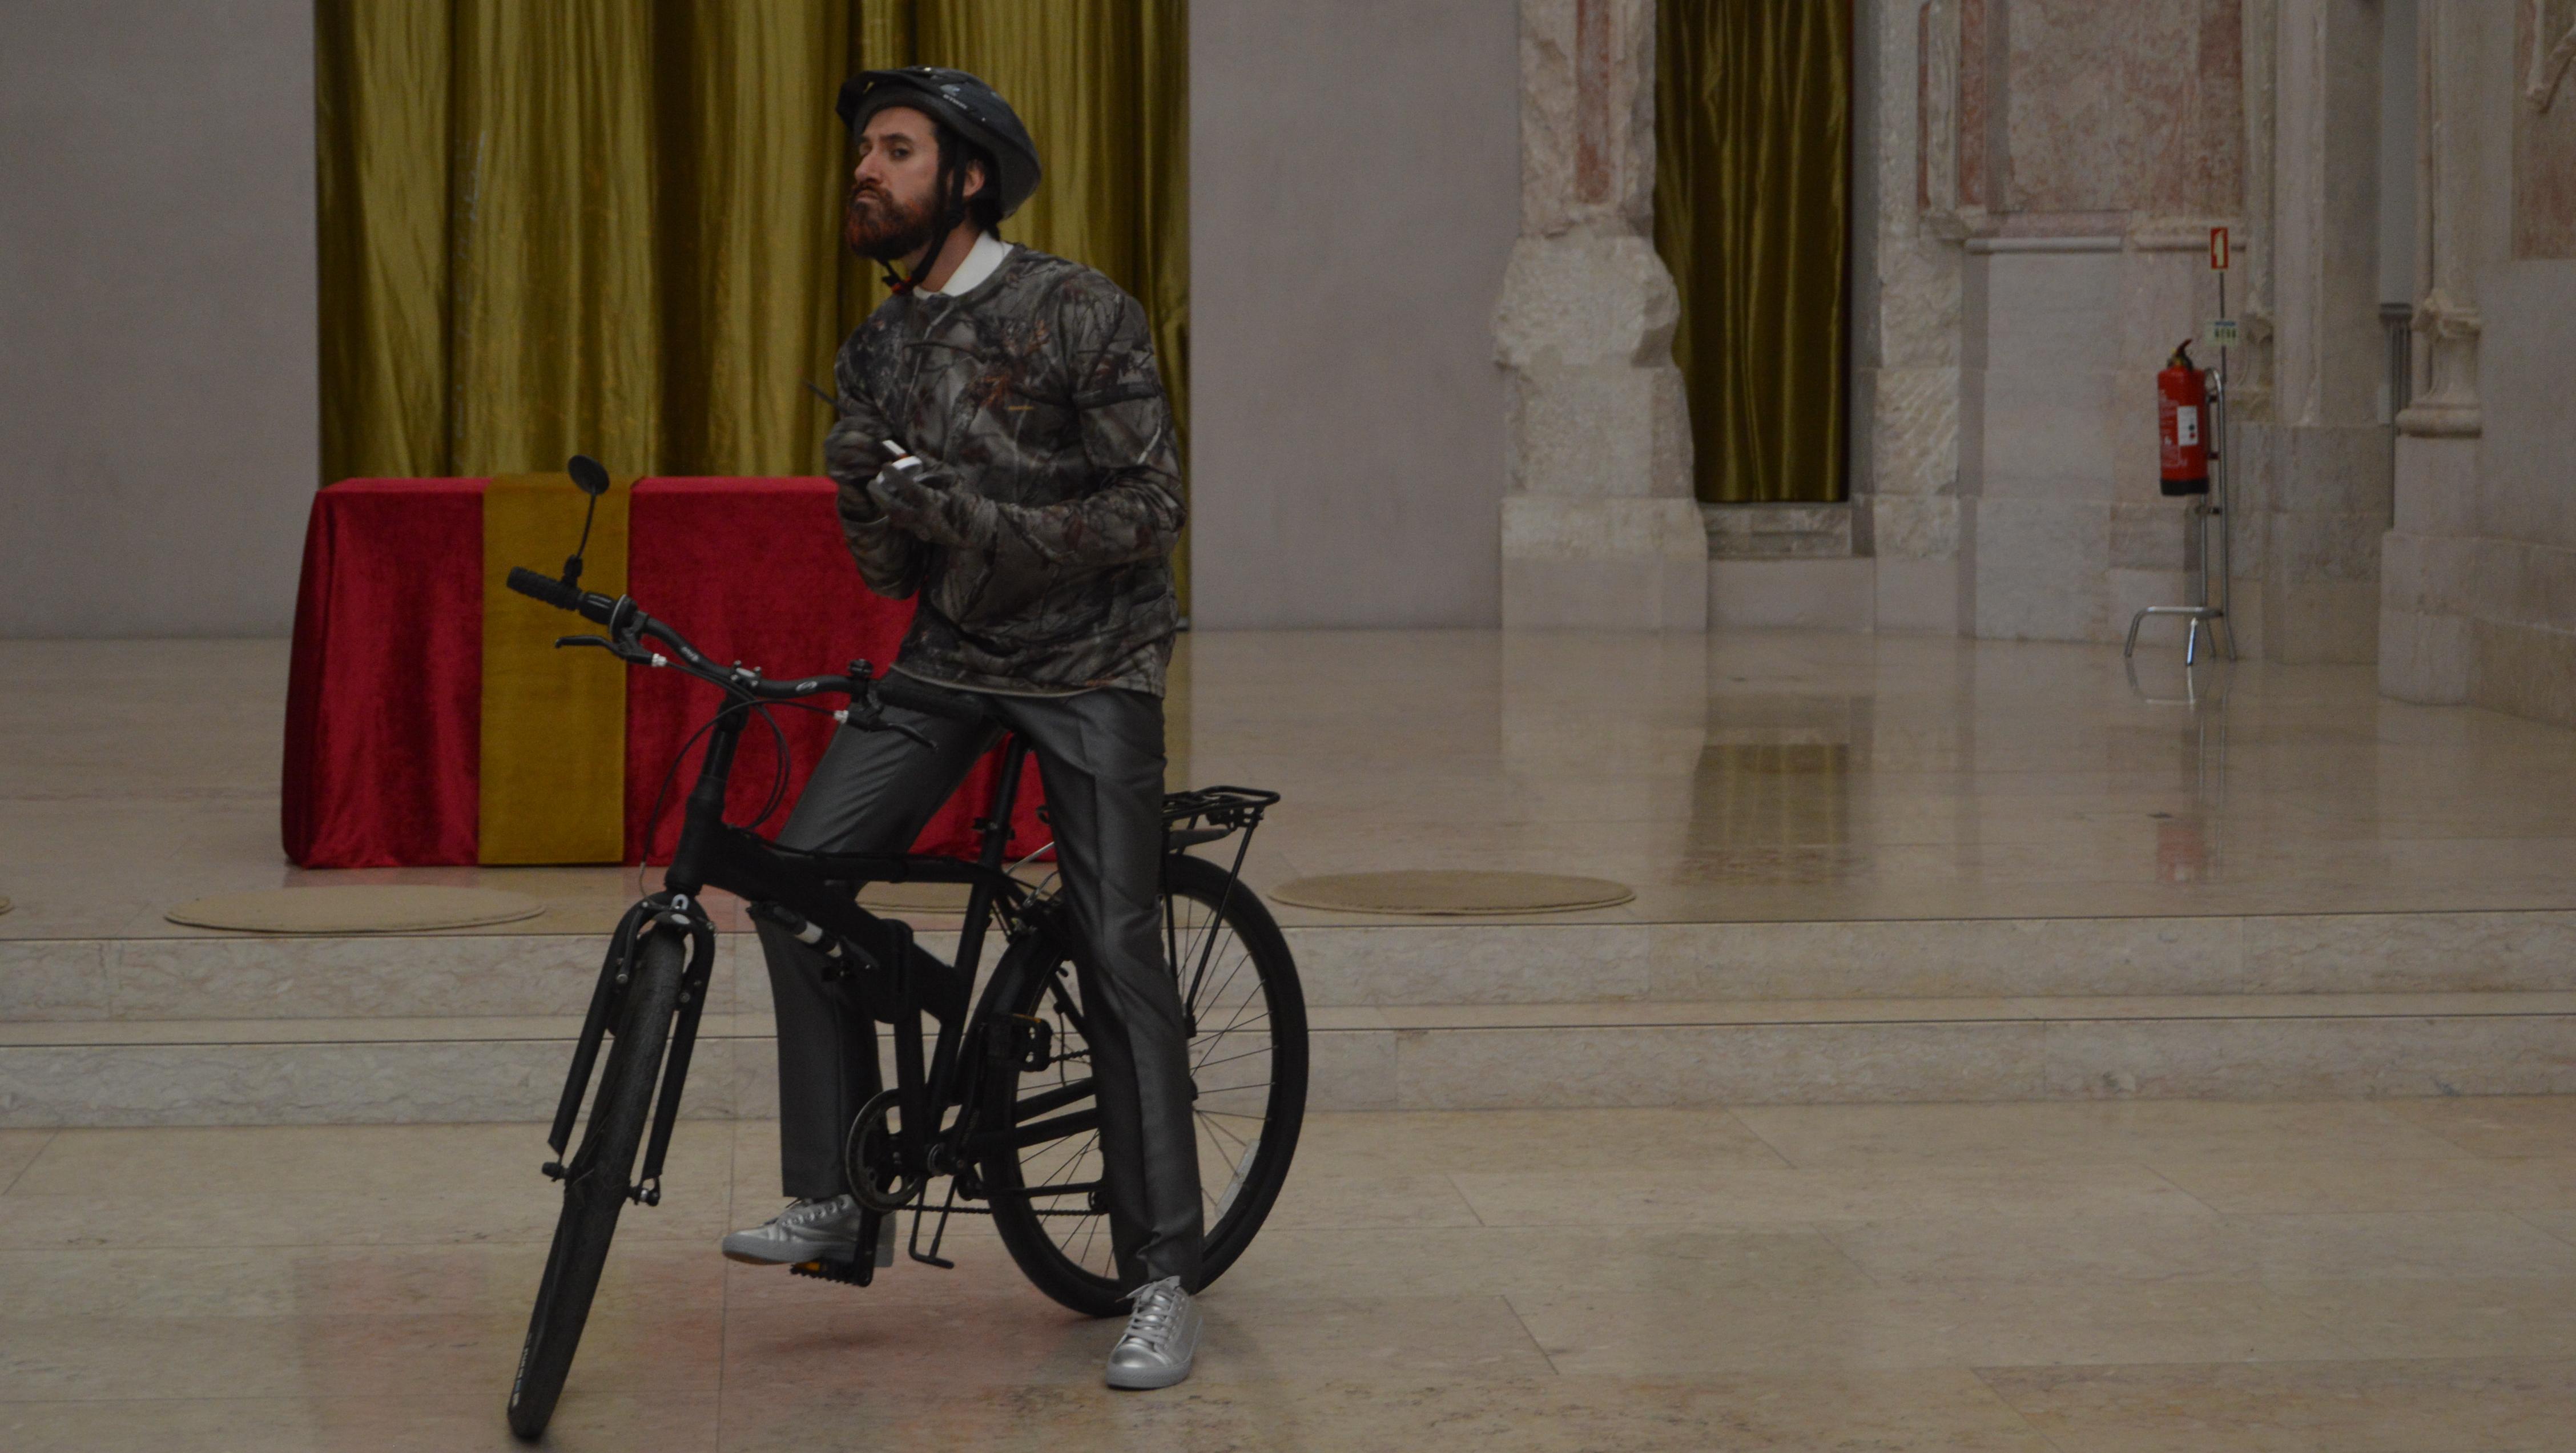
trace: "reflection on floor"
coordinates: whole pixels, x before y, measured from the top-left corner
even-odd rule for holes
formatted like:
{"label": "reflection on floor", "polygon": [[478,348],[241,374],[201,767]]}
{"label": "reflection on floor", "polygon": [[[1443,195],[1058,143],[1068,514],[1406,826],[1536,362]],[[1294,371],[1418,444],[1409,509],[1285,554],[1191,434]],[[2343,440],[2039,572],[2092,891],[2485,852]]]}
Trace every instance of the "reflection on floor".
{"label": "reflection on floor", "polygon": [[[1167,1394],[1109,1394],[1097,1380],[1112,1325],[1074,1320],[1027,1288],[994,1242],[969,1232],[953,1274],[905,1264],[864,1292],[727,1264],[714,1238],[776,1207],[773,1125],[683,1124],[661,1208],[630,1211],[550,1445],[572,1450],[863,1447],[1361,1449],[1851,1449],[2036,1453],[2563,1449],[2576,1445],[2576,1099],[2393,1102],[1849,1106],[1315,1116],[1272,1224],[1207,1300],[1213,1330],[1197,1379]],[[0,1131],[0,1445],[15,1450],[508,1449],[501,1406],[552,1212],[536,1126],[481,1126]]]}
{"label": "reflection on floor", "polygon": [[[2188,679],[2174,652],[2143,649],[2132,681],[2115,648],[1783,632],[1677,637],[1425,632],[1204,633],[1183,639],[1171,708],[1174,783],[1247,782],[1287,794],[1253,853],[1253,879],[1395,867],[1488,866],[1596,874],[1635,884],[1638,901],[1589,921],[1630,922],[2186,915],[2576,907],[2576,735],[2468,708],[2422,708],[2379,698],[2368,667],[2211,666]],[[0,643],[0,751],[0,889],[17,899],[0,938],[178,935],[160,911],[197,894],[303,880],[278,858],[276,797],[285,654],[282,642],[49,643]],[[572,869],[421,869],[370,876],[507,885],[549,900],[543,932],[592,931],[633,895],[631,871]],[[1289,922],[1335,922],[1335,916],[1291,909]]]}

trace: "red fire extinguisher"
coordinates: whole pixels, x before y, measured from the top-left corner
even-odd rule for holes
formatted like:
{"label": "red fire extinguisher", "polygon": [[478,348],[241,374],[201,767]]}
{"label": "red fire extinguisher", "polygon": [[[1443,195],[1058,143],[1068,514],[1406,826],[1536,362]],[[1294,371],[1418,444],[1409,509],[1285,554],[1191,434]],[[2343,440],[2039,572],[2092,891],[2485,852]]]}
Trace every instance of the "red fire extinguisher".
{"label": "red fire extinguisher", "polygon": [[2207,379],[2189,358],[2187,340],[2178,347],[2156,378],[2160,456],[2161,492],[2166,496],[2203,495],[2209,493]]}

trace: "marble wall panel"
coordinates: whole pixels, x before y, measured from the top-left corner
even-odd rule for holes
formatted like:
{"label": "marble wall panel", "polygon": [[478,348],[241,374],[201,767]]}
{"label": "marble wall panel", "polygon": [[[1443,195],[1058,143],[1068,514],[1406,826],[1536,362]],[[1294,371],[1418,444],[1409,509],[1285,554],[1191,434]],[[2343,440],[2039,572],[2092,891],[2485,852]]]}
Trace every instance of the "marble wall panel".
{"label": "marble wall panel", "polygon": [[1650,950],[1651,998],[1670,1001],[2236,992],[2246,979],[2242,920],[2222,917],[2135,919],[2051,919],[1669,924],[1655,926]]}
{"label": "marble wall panel", "polygon": [[2576,1015],[2503,1016],[2112,1020],[2062,1022],[2046,1025],[2045,1082],[2050,1095],[2101,1098],[2340,1098],[2358,1096],[2561,1094],[2576,1091]]}
{"label": "marble wall panel", "polygon": [[2479,705],[2559,725],[2576,726],[2576,632],[2473,618],[2470,634],[2469,700]]}
{"label": "marble wall panel", "polygon": [[2566,0],[2517,0],[2515,56],[2519,95],[2513,112],[2511,249],[2515,257],[2530,259],[2576,259],[2576,78],[2576,4]]}
{"label": "marble wall panel", "polygon": [[2387,529],[2384,516],[2329,513],[2282,513],[2275,516],[2268,534],[2265,567],[2267,581],[2288,585],[2311,581],[2355,582],[2375,585],[2379,579],[2381,543]]}
{"label": "marble wall panel", "polygon": [[2492,563],[2481,575],[2486,613],[2503,622],[2546,629],[2576,630],[2576,551],[2514,541],[2502,541],[2483,552]]}
{"label": "marble wall panel", "polygon": [[2426,705],[2454,705],[2467,703],[2475,645],[2473,624],[2467,617],[2383,609],[2380,620],[2379,687],[2384,696]]}
{"label": "marble wall panel", "polygon": [[2108,369],[2119,366],[2124,277],[2121,256],[2117,251],[2005,251],[1975,255],[1969,269],[1983,274],[1983,355],[1969,361],[1989,367],[2043,371]]}
{"label": "marble wall panel", "polygon": [[[2479,345],[2479,385],[2484,405],[2484,431],[2476,444],[2475,533],[2576,549],[2576,397],[2576,273],[2576,269],[2553,261],[2491,267],[2481,279],[2485,321]],[[2576,73],[2562,80],[2554,109],[2576,118]],[[2576,616],[2560,623],[2576,630]]]}
{"label": "marble wall panel", "polygon": [[1305,927],[1286,930],[1309,1003],[1318,1006],[1578,1002],[1639,998],[1647,993],[1649,928],[1631,924],[1532,925],[1497,930],[1491,926]]}
{"label": "marble wall panel", "polygon": [[2009,210],[2024,212],[2218,214],[2233,211],[2241,191],[2242,154],[2240,22],[2236,0],[2137,0],[2115,7],[2075,0],[2023,0],[2004,8],[2009,76],[2006,88]]}
{"label": "marble wall panel", "polygon": [[0,1021],[94,1020],[107,1018],[112,995],[101,942],[93,940],[0,940]]}
{"label": "marble wall panel", "polygon": [[2576,913],[2548,912],[2263,916],[2243,919],[2242,992],[2262,993],[2562,990],[2576,988]]}
{"label": "marble wall panel", "polygon": [[2103,515],[2120,484],[2111,443],[2118,432],[2118,374],[2109,371],[2015,367],[1990,369],[1983,375],[1979,493],[1988,502],[2001,497],[2028,498],[2053,502],[2085,501]]}
{"label": "marble wall panel", "polygon": [[579,935],[459,935],[284,939],[248,937],[116,940],[105,947],[114,988],[113,1017],[126,1020],[331,1018],[442,1015],[579,1015],[586,1009],[599,973],[605,939]]}
{"label": "marble wall panel", "polygon": [[1872,548],[1879,560],[1949,562],[1959,551],[1961,501],[1945,495],[1930,497],[1880,496],[1870,501]]}
{"label": "marble wall panel", "polygon": [[1886,368],[1863,370],[1855,380],[1855,407],[1868,422],[1868,492],[1877,497],[1946,495],[1955,492],[1959,465],[1959,370],[1951,366],[1919,368]]}
{"label": "marble wall panel", "polygon": [[1991,498],[1976,501],[1975,634],[1985,639],[2110,640],[2107,589],[2109,534],[2108,505],[2079,499]]}
{"label": "marble wall panel", "polygon": [[1983,1023],[1611,1027],[1594,1029],[1405,1031],[1397,1032],[1398,1109],[1460,1109],[2027,1098],[2039,1083],[2042,1025],[1991,1020]]}
{"label": "marble wall panel", "polygon": [[2460,615],[2472,609],[2476,592],[2475,559],[2481,553],[2477,541],[2459,537],[2397,530],[2381,537],[2381,608],[2411,613]]}
{"label": "marble wall panel", "polygon": [[2339,426],[2276,426],[2267,432],[2277,453],[2264,506],[2274,514],[2336,513],[2374,516],[2386,527],[2393,514],[2391,430],[2379,425]]}
{"label": "marble wall panel", "polygon": [[2189,501],[2177,499],[2156,503],[2116,502],[2111,508],[2110,560],[2114,568],[2174,572],[2190,569],[2198,558],[2198,531],[2189,512]]}
{"label": "marble wall panel", "polygon": [[[571,1041],[540,1039],[318,1044],[156,1045],[25,1047],[0,1049],[0,1126],[412,1123],[544,1120],[550,1116],[562,1085]],[[699,1048],[683,1112],[696,1119],[732,1114],[731,1045],[707,1040]]]}

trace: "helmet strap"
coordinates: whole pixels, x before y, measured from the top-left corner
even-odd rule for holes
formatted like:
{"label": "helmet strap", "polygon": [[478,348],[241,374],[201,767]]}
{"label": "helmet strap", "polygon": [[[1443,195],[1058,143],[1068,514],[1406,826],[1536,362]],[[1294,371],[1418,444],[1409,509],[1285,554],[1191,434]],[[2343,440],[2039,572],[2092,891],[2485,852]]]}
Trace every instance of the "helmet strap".
{"label": "helmet strap", "polygon": [[939,259],[964,212],[963,197],[964,169],[947,137],[943,136],[939,171],[933,184],[939,199],[932,240],[907,276],[898,276],[889,260],[882,280],[894,295],[903,295],[917,291]]}

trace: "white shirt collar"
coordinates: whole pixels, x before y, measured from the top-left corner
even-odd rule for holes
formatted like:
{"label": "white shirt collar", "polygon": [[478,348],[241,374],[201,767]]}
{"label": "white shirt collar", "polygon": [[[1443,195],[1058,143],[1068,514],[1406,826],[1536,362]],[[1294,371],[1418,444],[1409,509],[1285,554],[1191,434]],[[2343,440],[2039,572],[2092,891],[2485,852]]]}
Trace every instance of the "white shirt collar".
{"label": "white shirt collar", "polygon": [[970,251],[942,287],[936,290],[925,288],[924,292],[932,295],[955,296],[972,290],[996,272],[1013,251],[1014,246],[987,233],[979,233]]}

